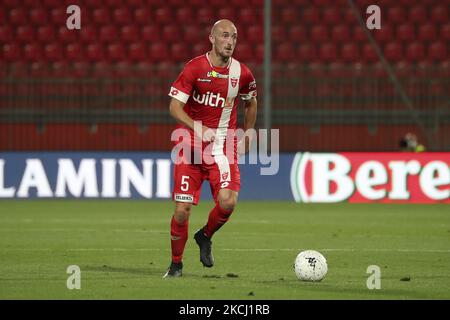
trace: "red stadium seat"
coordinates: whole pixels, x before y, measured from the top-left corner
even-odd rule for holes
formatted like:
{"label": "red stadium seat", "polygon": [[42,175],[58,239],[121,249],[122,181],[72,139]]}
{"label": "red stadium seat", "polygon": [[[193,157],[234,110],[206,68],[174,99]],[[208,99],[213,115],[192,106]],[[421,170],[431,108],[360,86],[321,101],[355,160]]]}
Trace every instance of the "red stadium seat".
{"label": "red stadium seat", "polygon": [[160,30],[157,26],[153,25],[147,25],[141,28],[141,35],[142,41],[150,41],[150,42],[154,41],[158,41],[160,38]]}
{"label": "red stadium seat", "polygon": [[49,61],[53,62],[54,61],[59,61],[64,60],[63,58],[64,56],[63,51],[61,47],[58,43],[49,43],[51,44],[47,44],[44,49],[46,59]]}
{"label": "red stadium seat", "polygon": [[385,43],[393,40],[393,32],[391,27],[389,24],[385,24],[380,30],[374,30],[372,31],[376,40],[382,43]]}
{"label": "red stadium seat", "polygon": [[450,41],[450,23],[447,23],[441,26],[440,35],[440,39],[443,40]]}
{"label": "red stadium seat", "polygon": [[443,42],[437,42],[430,44],[430,45],[428,49],[428,56],[429,60],[436,61],[443,61],[447,59],[448,59],[447,52],[447,45]]}
{"label": "red stadium seat", "polygon": [[12,8],[10,12],[9,13],[9,23],[18,26],[22,26],[26,24],[27,24],[27,14],[24,8],[18,7],[20,8]]}
{"label": "red stadium seat", "polygon": [[421,24],[426,22],[428,18],[427,17],[427,11],[424,6],[420,5],[416,5],[409,10],[409,22],[412,22],[417,24]]}
{"label": "red stadium seat", "polygon": [[239,10],[238,17],[238,21],[243,24],[250,25],[261,24],[262,20],[260,12],[261,11],[256,8],[252,7],[246,7]]}
{"label": "red stadium seat", "polygon": [[323,11],[323,20],[326,24],[331,25],[336,25],[340,23],[341,23],[341,18],[339,10],[339,8],[335,6],[332,5],[328,7]]}
{"label": "red stadium seat", "polygon": [[213,10],[209,7],[201,7],[197,12],[197,20],[198,22],[203,24],[210,25],[217,20],[215,17]]}
{"label": "red stadium seat", "polygon": [[349,25],[356,25],[358,22],[358,20],[353,11],[350,7],[349,9],[345,9],[345,10],[343,14],[343,22],[344,22]]}
{"label": "red stadium seat", "polygon": [[249,61],[253,59],[252,45],[246,42],[242,42],[237,45],[236,49],[234,54],[239,61],[245,62]]}
{"label": "red stadium seat", "polygon": [[320,45],[319,54],[321,60],[325,62],[331,62],[336,61],[337,57],[338,57],[336,45],[332,43],[324,43]]}
{"label": "red stadium seat", "polygon": [[315,6],[322,7],[326,7],[334,4],[334,1],[330,0],[314,0],[312,1]]}
{"label": "red stadium seat", "polygon": [[304,62],[308,63],[312,61],[317,61],[318,56],[316,47],[314,44],[310,43],[303,43],[301,44],[300,44],[297,50],[297,57],[300,62]]}
{"label": "red stadium seat", "polygon": [[315,7],[307,7],[303,12],[301,21],[308,24],[315,24],[320,22],[320,17],[319,10]]}
{"label": "red stadium seat", "polygon": [[[254,49],[254,55],[252,60],[251,63],[256,63],[260,64],[263,63],[264,55],[264,44],[260,44],[257,44]],[[248,63],[250,63],[249,61]]]}
{"label": "red stadium seat", "polygon": [[362,49],[362,53],[364,61],[367,63],[373,63],[378,61],[379,59],[377,55],[375,50],[370,43],[365,43]]}
{"label": "red stadium seat", "polygon": [[103,45],[96,43],[92,43],[87,45],[87,55],[88,59],[92,62],[95,62],[100,61],[105,59],[105,55]]}
{"label": "red stadium seat", "polygon": [[4,43],[8,43],[12,41],[14,37],[14,31],[12,27],[8,25],[0,25],[0,44]]}
{"label": "red stadium seat", "polygon": [[85,0],[84,2],[87,7],[91,9],[100,7],[104,4],[104,0]]}
{"label": "red stadium seat", "polygon": [[314,25],[311,30],[310,39],[315,42],[317,43],[321,43],[325,42],[329,40],[329,36],[328,29],[326,26],[322,25]]}
{"label": "red stadium seat", "polygon": [[434,72],[433,70],[435,67],[430,61],[424,60],[422,61],[421,61],[417,64],[416,73],[419,76],[423,77],[427,77]]}
{"label": "red stadium seat", "polygon": [[127,5],[129,5],[129,6],[137,8],[142,6],[145,5],[145,0],[129,0],[127,1]]}
{"label": "red stadium seat", "polygon": [[289,37],[290,41],[291,41],[299,43],[307,40],[307,32],[304,26],[299,25],[295,25],[290,28],[289,29]]}
{"label": "red stadium seat", "polygon": [[107,50],[109,60],[116,62],[119,61],[123,61],[126,59],[127,55],[126,56],[126,51],[122,43],[113,43],[108,45]]}
{"label": "red stadium seat", "polygon": [[288,7],[284,7],[281,11],[280,18],[282,23],[286,25],[292,25],[296,24],[299,20],[299,16],[298,15],[297,10],[293,10],[293,9]]}
{"label": "red stadium seat", "polygon": [[328,66],[328,76],[335,78],[338,78],[347,77],[350,75],[348,69],[349,67],[339,62],[331,62]]}
{"label": "red stadium seat", "polygon": [[211,49],[210,43],[202,42],[200,43],[195,44],[192,50],[192,56],[197,56],[205,54],[205,53]]}
{"label": "red stadium seat", "polygon": [[360,55],[359,46],[353,43],[347,43],[342,46],[341,50],[341,54],[340,54],[343,60],[348,63],[357,61],[360,59]]}
{"label": "red stadium seat", "polygon": [[163,61],[170,60],[169,51],[166,43],[153,43],[150,45],[149,52],[149,56],[150,60],[155,61]]}
{"label": "red stadium seat", "polygon": [[43,42],[49,42],[54,41],[55,37],[55,28],[52,26],[42,26],[38,28],[37,33],[37,40]]}
{"label": "red stadium seat", "polygon": [[111,14],[109,10],[105,7],[99,7],[93,10],[92,16],[93,22],[98,25],[104,25],[108,24],[112,22]]}
{"label": "red stadium seat", "polygon": [[171,24],[169,25],[163,26],[162,32],[163,40],[169,43],[173,42],[178,41],[181,39],[182,33],[176,25]]}
{"label": "red stadium seat", "polygon": [[391,62],[397,62],[403,59],[403,49],[402,45],[396,42],[391,42],[387,44],[386,45],[384,49],[384,54],[387,60]]}
{"label": "red stadium seat", "polygon": [[184,44],[180,43],[175,43],[171,45],[171,47],[170,54],[174,61],[179,62],[186,62],[191,59],[190,54],[189,48]]}
{"label": "red stadium seat", "polygon": [[112,25],[106,25],[101,27],[100,32],[99,38],[101,42],[113,42],[117,40],[118,38],[118,32],[116,26]]}
{"label": "red stadium seat", "polygon": [[339,42],[337,43],[344,42],[348,42],[350,39],[350,33],[349,28],[345,25],[337,25],[332,28],[332,38],[334,42]]}
{"label": "red stadium seat", "polygon": [[[94,65],[89,67],[92,71],[92,75],[97,78],[101,78],[112,77],[114,73],[113,66],[109,63],[105,61],[99,61],[93,64]],[[92,88],[90,88],[94,90],[96,89]]]}
{"label": "red stadium seat", "polygon": [[127,26],[122,26],[121,31],[121,40],[122,40],[128,43],[137,41],[140,39],[139,34],[139,28],[134,25],[125,25]]}
{"label": "red stadium seat", "polygon": [[284,42],[286,38],[286,30],[284,26],[282,25],[273,25],[271,29],[271,31],[272,41],[276,43],[280,42]]}
{"label": "red stadium seat", "polygon": [[408,44],[408,45],[406,49],[406,57],[409,61],[413,62],[417,62],[423,60],[425,57],[425,48],[423,43],[419,42],[415,42]]}
{"label": "red stadium seat", "polygon": [[433,7],[431,11],[431,21],[435,23],[447,23],[449,18],[448,7],[449,4],[447,2],[447,6],[443,5],[438,5]]}
{"label": "red stadium seat", "polygon": [[20,26],[17,28],[16,35],[16,39],[23,43],[28,43],[33,41],[35,36],[34,32],[34,28],[28,25],[23,25],[25,26]]}
{"label": "red stadium seat", "polygon": [[118,7],[123,4],[123,1],[119,0],[103,0],[107,3],[105,4],[111,8],[115,8]]}
{"label": "red stadium seat", "polygon": [[430,42],[428,41],[433,41],[436,39],[437,33],[435,24],[429,23],[422,25],[419,26],[418,33],[418,39],[421,41],[425,41]]}
{"label": "red stadium seat", "polygon": [[163,24],[168,24],[172,22],[173,22],[173,17],[172,10],[167,7],[164,7],[156,9],[155,14],[155,21],[160,24],[165,25]]}
{"label": "red stadium seat", "polygon": [[114,22],[120,25],[125,25],[129,24],[134,20],[130,11],[127,7],[117,7],[113,12]]}
{"label": "red stadium seat", "polygon": [[289,42],[285,42],[287,43],[282,43],[275,48],[275,52],[274,57],[276,61],[283,62],[291,61],[295,56],[295,47]]}
{"label": "red stadium seat", "polygon": [[249,42],[253,44],[260,43],[264,41],[264,30],[262,26],[256,25],[250,25],[245,32],[245,39],[240,36],[238,36],[238,40],[240,38],[247,42]]}
{"label": "red stadium seat", "polygon": [[61,42],[66,43],[70,43],[75,42],[78,40],[79,30],[70,30],[65,26],[61,26],[58,31],[58,40]]}
{"label": "red stadium seat", "polygon": [[51,20],[54,25],[59,26],[64,26],[66,25],[66,21],[68,16],[66,12],[66,8],[65,7],[63,8],[56,6],[55,8],[51,10]]}
{"label": "red stadium seat", "polygon": [[129,49],[129,57],[132,61],[137,62],[146,60],[147,56],[147,48],[143,43],[139,42],[135,43],[130,44]]}
{"label": "red stadium seat", "polygon": [[78,43],[70,43],[68,44],[67,44],[65,52],[66,52],[66,57],[68,61],[84,61],[85,58],[84,47],[82,44]]}
{"label": "red stadium seat", "polygon": [[398,25],[397,28],[396,36],[398,40],[405,42],[408,42],[414,40],[416,37],[414,27],[411,23],[403,23],[405,24]]}
{"label": "red stadium seat", "polygon": [[42,26],[45,25],[48,21],[48,11],[47,11],[42,8],[33,8],[30,12],[30,19],[33,24]]}
{"label": "red stadium seat", "polygon": [[36,43],[31,43],[24,46],[24,58],[28,61],[34,62],[38,61],[42,61],[44,60],[44,56],[42,46]]}
{"label": "red stadium seat", "polygon": [[81,41],[85,43],[95,43],[97,40],[98,36],[97,32],[97,28],[93,26],[89,25],[81,28],[81,30],[77,31],[79,34]]}
{"label": "red stadium seat", "polygon": [[188,25],[183,28],[184,36],[183,34],[183,39],[189,43],[194,43],[198,41],[200,41],[201,38],[199,37],[201,36],[199,27],[197,25],[193,24],[192,25]]}
{"label": "red stadium seat", "polygon": [[61,3],[61,1],[59,0],[43,0],[43,4],[47,7],[52,8],[58,7]]}
{"label": "red stadium seat", "polygon": [[411,76],[413,72],[411,66],[408,62],[404,61],[400,61],[394,65],[393,70],[397,77],[403,78]]}
{"label": "red stadium seat", "polygon": [[152,17],[151,12],[148,8],[144,7],[139,7],[135,9],[134,14],[134,21],[139,24],[144,25],[148,24],[152,22]]}
{"label": "red stadium seat", "polygon": [[47,63],[43,63],[38,61],[36,61],[32,63],[30,69],[30,75],[33,77],[48,77],[50,74],[49,68]]}
{"label": "red stadium seat", "polygon": [[176,16],[178,21],[190,21],[194,15],[194,12],[192,8],[188,6],[182,6],[176,9]]}
{"label": "red stadium seat", "polygon": [[388,9],[388,22],[396,24],[404,22],[406,19],[405,9],[403,7],[399,6],[395,6]]}
{"label": "red stadium seat", "polygon": [[221,7],[218,11],[218,17],[222,19],[228,19],[232,21],[235,21],[237,17],[237,11],[230,7]]}
{"label": "red stadium seat", "polygon": [[366,34],[365,30],[359,26],[355,26],[353,29],[352,40],[358,42],[365,42],[368,40],[368,36]]}

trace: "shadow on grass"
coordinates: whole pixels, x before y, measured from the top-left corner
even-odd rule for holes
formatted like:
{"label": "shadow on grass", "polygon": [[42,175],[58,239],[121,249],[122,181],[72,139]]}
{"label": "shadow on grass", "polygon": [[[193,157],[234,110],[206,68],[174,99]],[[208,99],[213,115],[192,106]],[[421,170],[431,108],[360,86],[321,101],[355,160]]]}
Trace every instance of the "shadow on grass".
{"label": "shadow on grass", "polygon": [[79,268],[83,271],[89,271],[107,273],[111,272],[118,273],[122,273],[138,275],[144,276],[159,275],[163,275],[166,270],[165,269],[157,268],[151,266],[144,268],[117,267],[104,265],[102,266],[83,266]]}

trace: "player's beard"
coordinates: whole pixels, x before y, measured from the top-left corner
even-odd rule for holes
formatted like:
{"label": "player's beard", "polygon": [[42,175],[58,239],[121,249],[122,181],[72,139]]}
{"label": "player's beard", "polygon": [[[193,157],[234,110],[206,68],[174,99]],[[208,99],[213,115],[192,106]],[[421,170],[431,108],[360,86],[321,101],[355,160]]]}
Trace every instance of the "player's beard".
{"label": "player's beard", "polygon": [[222,61],[227,62],[228,62],[232,55],[234,51],[233,48],[231,49],[229,54],[225,53],[227,52],[227,50],[225,47],[222,52],[218,52],[218,55],[221,57]]}

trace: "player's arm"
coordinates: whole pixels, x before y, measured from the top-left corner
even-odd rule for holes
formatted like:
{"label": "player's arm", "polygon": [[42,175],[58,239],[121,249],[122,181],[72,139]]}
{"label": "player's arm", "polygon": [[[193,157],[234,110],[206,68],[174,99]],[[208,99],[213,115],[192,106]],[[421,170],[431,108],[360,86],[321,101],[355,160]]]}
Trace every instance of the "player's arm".
{"label": "player's arm", "polygon": [[244,101],[245,105],[244,114],[244,130],[246,131],[249,129],[253,129],[255,125],[257,114],[257,101],[256,97],[252,97],[251,99],[247,100]]}
{"label": "player's arm", "polygon": [[257,114],[257,100],[255,96],[247,100],[244,100],[244,107],[245,105],[244,114],[244,131],[245,129],[244,139],[239,142],[240,146],[238,148],[239,154],[244,154],[249,151],[253,136],[252,133],[247,131],[254,128],[256,122]]}
{"label": "player's arm", "polygon": [[203,140],[212,142],[214,139],[214,135],[211,129],[210,129],[205,126],[198,126],[202,129],[198,131],[194,121],[184,110],[185,103],[173,97],[170,102],[169,108],[171,116],[178,122],[186,126],[191,129],[203,139]]}

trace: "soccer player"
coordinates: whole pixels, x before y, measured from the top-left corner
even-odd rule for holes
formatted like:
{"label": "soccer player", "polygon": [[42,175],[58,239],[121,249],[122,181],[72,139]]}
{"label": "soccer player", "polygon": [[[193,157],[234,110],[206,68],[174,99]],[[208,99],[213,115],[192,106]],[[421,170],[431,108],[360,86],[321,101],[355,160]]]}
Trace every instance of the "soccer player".
{"label": "soccer player", "polygon": [[[190,144],[192,155],[199,148],[214,161],[209,162],[203,160],[197,163],[192,156],[189,162],[176,163],[174,167],[174,187],[172,196],[175,203],[175,211],[171,220],[171,239],[172,261],[164,277],[182,277],[182,258],[188,235],[188,221],[192,205],[198,204],[202,184],[205,179],[209,181],[216,207],[211,210],[206,224],[194,234],[194,238],[200,249],[200,260],[204,267],[212,267],[214,263],[211,247],[211,238],[220,227],[226,223],[236,206],[240,187],[240,174],[237,162],[237,139],[229,137],[229,133],[236,129],[238,96],[245,102],[244,121],[244,130],[253,129],[255,124],[257,111],[256,84],[254,77],[246,65],[231,57],[237,43],[237,29],[231,21],[225,19],[217,21],[213,26],[209,36],[212,47],[210,51],[189,61],[170,89],[170,114],[180,123],[178,127],[187,130],[192,138]],[[246,135],[240,143],[245,154],[248,150],[252,139]],[[233,152],[226,149],[232,139]],[[195,145],[195,141],[200,141],[200,145]],[[187,157],[184,153],[179,157]]]}

